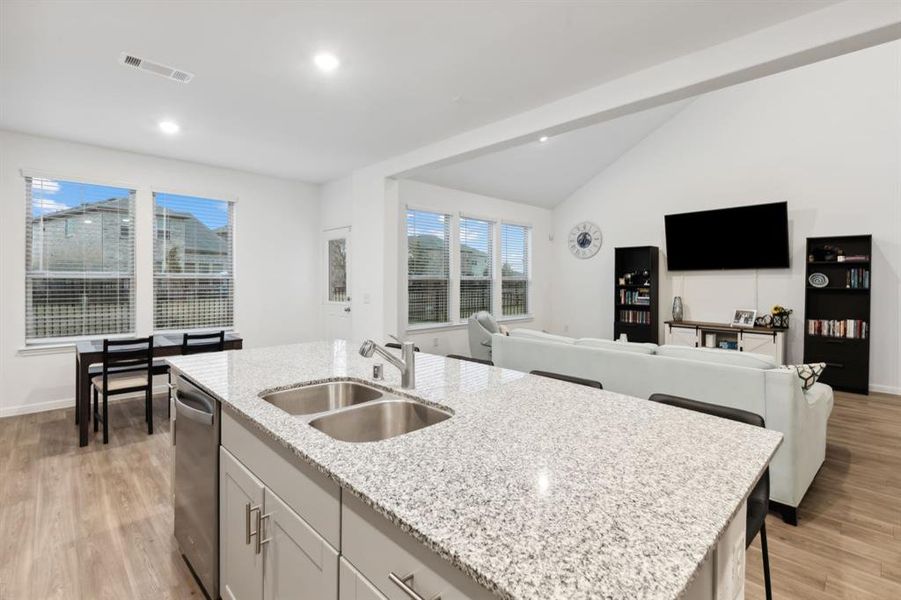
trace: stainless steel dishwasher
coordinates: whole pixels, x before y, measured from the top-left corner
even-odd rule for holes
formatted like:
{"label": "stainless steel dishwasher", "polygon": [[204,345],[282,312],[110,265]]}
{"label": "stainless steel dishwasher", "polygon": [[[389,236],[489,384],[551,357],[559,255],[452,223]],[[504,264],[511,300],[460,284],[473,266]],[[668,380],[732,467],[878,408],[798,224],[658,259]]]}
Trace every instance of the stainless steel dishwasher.
{"label": "stainless steel dishwasher", "polygon": [[173,392],[175,415],[173,434],[174,452],[174,530],[179,549],[209,598],[217,599],[219,595],[218,553],[219,549],[218,528],[218,504],[220,421],[219,402],[184,377],[176,376]]}

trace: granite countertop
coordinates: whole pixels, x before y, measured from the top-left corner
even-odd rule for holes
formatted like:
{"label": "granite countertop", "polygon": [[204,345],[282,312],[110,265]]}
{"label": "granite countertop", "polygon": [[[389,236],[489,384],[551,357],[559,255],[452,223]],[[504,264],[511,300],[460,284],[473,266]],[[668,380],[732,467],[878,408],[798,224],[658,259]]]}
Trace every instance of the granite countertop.
{"label": "granite countertop", "polygon": [[[360,357],[357,344],[340,340],[169,358],[169,364],[232,408],[234,412],[334,480],[499,597],[515,599],[581,598],[672,599],[681,596],[779,445],[782,434],[621,395],[503,369],[417,352],[416,390],[401,390],[399,371],[386,363],[384,382],[371,381],[372,365],[382,359]],[[450,419],[424,429],[379,442],[348,443],[335,440],[259,398],[260,392],[335,379],[354,379],[446,408],[454,413]]]}

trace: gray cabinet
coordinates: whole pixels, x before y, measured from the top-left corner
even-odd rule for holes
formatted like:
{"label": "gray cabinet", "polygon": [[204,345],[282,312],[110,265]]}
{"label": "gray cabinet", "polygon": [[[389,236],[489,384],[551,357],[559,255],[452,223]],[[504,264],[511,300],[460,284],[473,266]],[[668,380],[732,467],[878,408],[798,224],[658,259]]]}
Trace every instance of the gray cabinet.
{"label": "gray cabinet", "polygon": [[265,493],[263,527],[264,543],[263,596],[265,600],[295,599],[300,600],[320,600],[337,598],[338,588],[338,553],[302,519],[273,493],[266,488]]}
{"label": "gray cabinet", "polygon": [[220,569],[221,595],[224,600],[325,600],[338,598],[338,552],[303,519],[224,448],[220,448]]}
{"label": "gray cabinet", "polygon": [[255,533],[260,510],[264,507],[264,485],[226,450],[220,447],[220,594],[224,600],[263,600],[263,555],[256,552]]}
{"label": "gray cabinet", "polygon": [[349,563],[341,557],[340,562],[340,593],[339,600],[387,600],[386,596],[382,594]]}

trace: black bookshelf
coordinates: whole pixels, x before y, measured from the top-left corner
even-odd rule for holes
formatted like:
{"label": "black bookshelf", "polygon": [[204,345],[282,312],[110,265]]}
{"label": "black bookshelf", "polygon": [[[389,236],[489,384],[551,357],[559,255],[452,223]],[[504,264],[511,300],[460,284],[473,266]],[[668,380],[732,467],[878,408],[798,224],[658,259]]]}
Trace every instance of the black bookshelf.
{"label": "black bookshelf", "polygon": [[[819,380],[839,390],[867,394],[869,387],[869,363],[871,326],[872,235],[857,235],[807,238],[805,283],[804,363],[824,362],[828,366]],[[829,279],[825,287],[812,286],[808,278],[815,273],[821,273]]]}
{"label": "black bookshelf", "polygon": [[658,305],[659,273],[659,248],[652,246],[615,248],[614,301],[614,338],[618,339],[624,332],[630,342],[646,342],[659,343]]}

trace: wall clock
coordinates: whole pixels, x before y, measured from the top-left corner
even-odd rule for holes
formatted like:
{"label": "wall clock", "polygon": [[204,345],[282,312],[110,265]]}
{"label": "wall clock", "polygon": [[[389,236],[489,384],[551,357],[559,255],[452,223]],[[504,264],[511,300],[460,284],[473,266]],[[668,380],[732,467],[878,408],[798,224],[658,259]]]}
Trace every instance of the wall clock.
{"label": "wall clock", "polygon": [[568,242],[570,251],[578,258],[585,259],[592,257],[598,252],[602,244],[602,235],[600,229],[593,223],[586,221],[575,225],[570,232]]}

